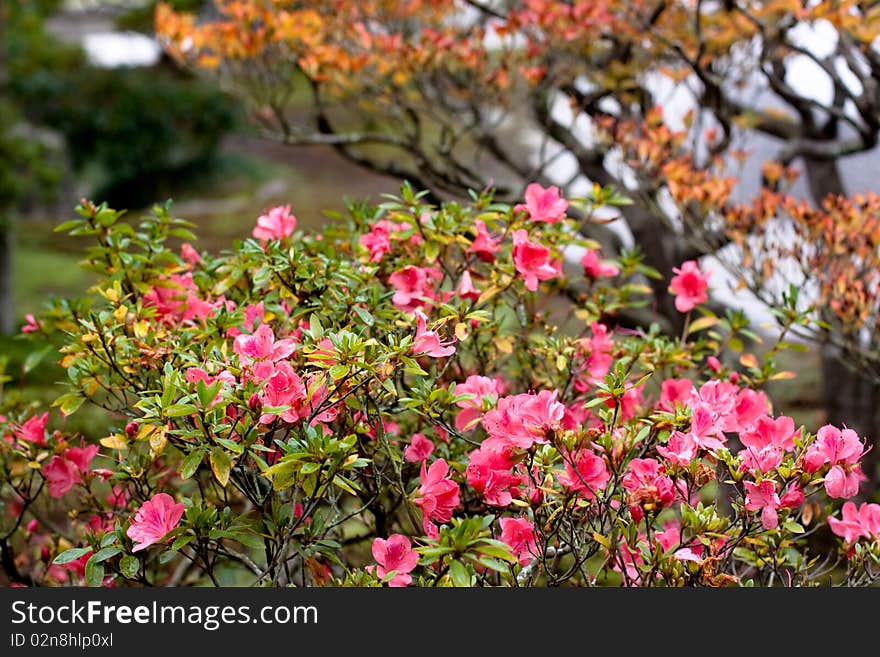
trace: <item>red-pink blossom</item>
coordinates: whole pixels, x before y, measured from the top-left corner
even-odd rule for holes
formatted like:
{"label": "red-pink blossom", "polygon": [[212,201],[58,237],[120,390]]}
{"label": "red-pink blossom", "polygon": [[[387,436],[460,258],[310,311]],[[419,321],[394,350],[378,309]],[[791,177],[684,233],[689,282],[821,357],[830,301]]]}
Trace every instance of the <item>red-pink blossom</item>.
{"label": "red-pink blossom", "polygon": [[[308,397],[307,390],[301,379],[294,371],[289,362],[281,361],[275,365],[274,369],[261,390],[260,397],[263,407],[270,407],[275,408],[290,407],[278,413],[282,420],[289,423],[296,423],[300,418],[299,411]],[[275,419],[276,415],[272,413],[263,413],[260,418],[260,423],[269,424]]]}
{"label": "red-pink blossom", "polygon": [[828,464],[832,465],[824,480],[825,490],[829,496],[837,498],[847,498],[857,495],[861,482],[867,479],[858,463],[866,450],[855,431],[845,428],[841,430],[831,425],[825,425],[818,430],[816,439],[807,450],[804,462],[804,470],[811,473]]}
{"label": "red-pink blossom", "polygon": [[455,384],[455,395],[471,395],[470,399],[458,400],[455,405],[464,410],[459,411],[455,419],[455,426],[458,431],[466,431],[474,428],[478,421],[484,416],[484,404],[494,405],[499,394],[498,385],[498,379],[492,379],[488,377],[477,375],[471,375],[462,383]]}
{"label": "red-pink blossom", "polygon": [[469,456],[469,461],[466,471],[467,482],[486,503],[492,506],[505,507],[511,504],[515,494],[518,494],[517,487],[521,482],[521,478],[511,471],[515,463],[514,455],[515,447],[499,439],[488,438],[482,442],[479,448],[471,452]]}
{"label": "red-pink blossom", "polygon": [[550,258],[550,249],[540,244],[529,240],[528,233],[524,228],[513,232],[513,249],[512,253],[515,269],[524,278],[526,290],[537,291],[538,282],[553,279],[560,273],[559,263],[553,263]]}
{"label": "red-pink blossom", "polygon": [[201,263],[202,261],[201,257],[196,249],[189,243],[184,243],[181,247],[181,259],[188,263],[191,266],[195,266]]}
{"label": "red-pink blossom", "polygon": [[380,262],[386,253],[392,252],[390,233],[394,226],[389,220],[380,220],[372,226],[370,232],[359,237],[359,243],[369,250],[371,262]]}
{"label": "red-pink blossom", "polygon": [[22,326],[21,331],[23,333],[31,333],[36,332],[40,330],[40,326],[35,319],[33,314],[28,313],[25,316],[26,323]]}
{"label": "red-pink blossom", "polygon": [[675,301],[675,306],[678,311],[684,313],[689,312],[695,307],[707,301],[708,297],[708,280],[711,274],[701,272],[697,263],[692,260],[682,263],[681,268],[672,268],[675,275],[670,281],[669,291],[676,296]]}
{"label": "red-pink blossom", "polygon": [[474,287],[469,271],[465,270],[461,276],[456,292],[460,298],[475,301],[481,296],[481,292]]}
{"label": "red-pink blossom", "polygon": [[223,299],[213,304],[199,297],[199,290],[195,283],[191,271],[184,274],[175,274],[160,277],[158,282],[143,296],[144,306],[154,308],[157,318],[164,323],[173,325],[195,320],[203,321],[214,314],[215,309],[225,303]]}
{"label": "red-pink blossom", "polygon": [[675,489],[673,481],[666,474],[665,467],[654,459],[635,458],[631,460],[621,482],[622,486],[628,493],[628,502],[631,512],[638,519],[642,510],[657,511],[671,504],[675,496]]}
{"label": "red-pink blossom", "polygon": [[500,250],[499,240],[491,236],[484,222],[480,220],[476,220],[475,225],[477,233],[474,240],[468,248],[469,252],[475,253],[480,260],[487,262],[493,262],[495,258],[495,254]]}
{"label": "red-pink blossom", "polygon": [[409,462],[419,462],[426,461],[433,451],[435,446],[433,442],[421,433],[414,433],[409,444],[405,450],[404,455],[404,459]]}
{"label": "red-pink blossom", "polygon": [[564,218],[569,205],[567,201],[560,196],[559,187],[551,186],[545,189],[540,184],[532,183],[527,186],[524,196],[526,203],[515,205],[514,211],[526,211],[532,221],[538,222],[555,223]]}
{"label": "red-pink blossom", "polygon": [[592,499],[596,497],[596,493],[604,488],[610,479],[610,474],[604,459],[588,449],[581,449],[572,456],[565,459],[565,472],[556,474],[560,484],[572,491],[580,494],[587,499]]}
{"label": "red-pink blossom", "polygon": [[98,445],[87,445],[81,444],[81,447],[69,447],[63,451],[64,458],[73,463],[81,474],[88,474],[91,462],[95,457],[100,449]]}
{"label": "red-pink blossom", "polygon": [[565,412],[565,406],[556,399],[558,391],[542,390],[538,394],[526,393],[500,398],[495,409],[488,411],[482,419],[482,423],[489,436],[508,443],[520,449],[528,450],[534,443],[547,443],[549,434],[560,428]]}
{"label": "red-pink blossom", "polygon": [[518,558],[521,565],[526,565],[537,552],[537,544],[534,524],[526,518],[520,518],[502,517],[499,521],[501,528],[500,540],[507,544],[511,549],[512,553]]}
{"label": "red-pink blossom", "polygon": [[277,206],[270,209],[265,213],[258,217],[256,225],[252,232],[253,237],[260,240],[280,240],[292,234],[296,228],[297,222],[296,217],[292,214],[290,205],[284,206]]}
{"label": "red-pink blossom", "polygon": [[13,428],[13,433],[16,438],[23,441],[32,443],[39,446],[45,446],[46,442],[46,426],[48,419],[48,411],[43,414],[44,415],[31,417],[19,426]]}
{"label": "red-pink blossom", "polygon": [[158,493],[149,500],[145,501],[135,514],[134,518],[126,532],[127,536],[135,542],[133,553],[142,550],[160,541],[177,526],[184,512],[184,503],[175,503],[172,497],[165,493]]}
{"label": "red-pink blossom", "polygon": [[842,507],[842,520],[829,516],[828,521],[833,533],[842,537],[846,543],[854,543],[861,537],[871,540],[880,538],[880,505],[871,503],[863,503],[857,508],[855,503],[848,501]]}
{"label": "red-pink blossom", "polygon": [[692,433],[685,433],[678,431],[674,431],[670,436],[665,446],[661,445],[656,446],[658,453],[671,464],[681,466],[688,466],[697,456],[699,448]]}
{"label": "red-pink blossom", "polygon": [[437,269],[433,267],[418,267],[409,265],[391,274],[388,280],[389,284],[394,287],[395,291],[391,302],[401,311],[412,313],[418,308],[429,304],[436,298],[435,285],[443,279],[443,274]]}
{"label": "red-pink blossom", "polygon": [[420,479],[421,485],[413,503],[421,508],[423,515],[423,525],[425,533],[430,537],[435,538],[439,535],[437,527],[432,521],[443,523],[450,521],[454,509],[459,503],[459,484],[448,477],[449,469],[447,462],[443,459],[439,459],[426,469],[426,462],[422,462]]}
{"label": "red-pink blossom", "polygon": [[441,341],[439,335],[434,331],[427,330],[427,318],[421,311],[417,310],[415,312],[417,319],[417,328],[412,347],[414,355],[426,355],[433,358],[441,358],[450,356],[455,353],[456,349],[453,345],[455,339],[445,342]]}
{"label": "red-pink blossom", "polygon": [[744,481],[743,484],[747,492],[745,500],[745,509],[749,511],[761,510],[761,521],[764,528],[768,530],[775,529],[778,525],[778,515],[777,510],[783,506],[777,492],[775,482],[770,479],[764,479],[759,483]]}
{"label": "red-pink blossom", "polygon": [[688,379],[667,378],[661,383],[661,393],[658,408],[668,411],[674,411],[675,404],[686,405],[694,389],[693,383]]}
{"label": "red-pink blossom", "polygon": [[60,498],[67,494],[73,487],[77,483],[81,481],[81,475],[75,463],[59,455],[53,455],[49,461],[42,468],[42,472],[46,479],[50,496],[54,498]]}
{"label": "red-pink blossom", "polygon": [[580,261],[583,267],[585,275],[591,279],[608,278],[616,276],[620,273],[620,269],[615,265],[609,262],[599,260],[598,253],[595,249],[588,249]]}
{"label": "red-pink blossom", "polygon": [[402,534],[392,534],[387,540],[378,537],[373,540],[371,551],[376,562],[375,573],[380,579],[384,579],[390,572],[396,572],[388,583],[388,587],[406,587],[412,582],[412,578],[409,574],[418,564],[419,554],[412,548],[410,539]]}
{"label": "red-pink blossom", "polygon": [[752,472],[768,472],[781,464],[784,452],[794,450],[794,438],[796,433],[793,420],[786,416],[781,416],[775,420],[767,416],[760,416],[750,430],[740,433],[740,439],[745,448],[738,454],[742,460],[740,469]]}

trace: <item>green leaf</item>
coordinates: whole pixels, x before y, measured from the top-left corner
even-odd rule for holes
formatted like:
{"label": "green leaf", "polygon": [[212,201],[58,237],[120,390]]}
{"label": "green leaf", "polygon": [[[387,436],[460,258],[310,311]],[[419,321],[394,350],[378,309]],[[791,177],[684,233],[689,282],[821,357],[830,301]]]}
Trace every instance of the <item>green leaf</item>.
{"label": "green leaf", "polygon": [[132,579],[137,575],[140,565],[138,559],[132,555],[125,555],[120,559],[119,568],[125,578]]}
{"label": "green leaf", "polygon": [[783,523],[783,527],[790,532],[794,534],[801,534],[805,533],[804,527],[796,521],[789,520]]}
{"label": "green leaf", "polygon": [[57,398],[52,405],[60,407],[61,412],[66,416],[70,415],[80,408],[85,401],[85,397],[77,393],[67,393]]}
{"label": "green leaf", "polygon": [[449,570],[451,579],[454,586],[459,587],[470,587],[470,575],[466,566],[462,563],[458,561],[454,561],[450,564],[450,568]]}
{"label": "green leaf", "polygon": [[183,479],[187,479],[193,476],[204,458],[205,452],[204,450],[199,448],[192,451],[184,458],[179,467],[178,472]]}
{"label": "green leaf", "polygon": [[358,306],[353,306],[352,309],[364,323],[368,326],[373,326],[375,323],[375,319],[372,314],[365,309]]}
{"label": "green leaf", "polygon": [[159,563],[164,565],[174,559],[180,552],[174,551],[166,551],[160,555],[159,559]]}
{"label": "green leaf", "polygon": [[103,565],[93,557],[86,563],[85,572],[86,585],[90,587],[100,587],[103,581],[105,570]]}
{"label": "green leaf", "polygon": [[71,548],[57,555],[53,561],[53,564],[60,565],[68,563],[81,557],[91,551],[91,548],[87,547],[83,548]]}
{"label": "green leaf", "polygon": [[100,550],[93,555],[89,560],[98,563],[102,562],[122,552],[121,548],[117,547],[108,547]]}
{"label": "green leaf", "polygon": [[232,460],[223,448],[216,447],[211,451],[210,458],[210,465],[216,479],[223,487],[228,483],[230,473],[232,466]]}
{"label": "green leaf", "polygon": [[165,416],[170,418],[186,416],[195,414],[199,411],[193,404],[174,404],[163,409],[163,413]]}
{"label": "green leaf", "polygon": [[714,326],[720,321],[717,317],[710,316],[706,316],[695,320],[691,323],[688,329],[688,335]]}
{"label": "green leaf", "polygon": [[195,536],[191,534],[187,534],[178,537],[172,542],[171,548],[173,551],[177,551],[181,548],[188,544],[195,539]]}
{"label": "green leaf", "polygon": [[29,353],[22,366],[24,373],[28,373],[37,367],[40,363],[48,354],[54,350],[54,345],[47,345],[46,347]]}

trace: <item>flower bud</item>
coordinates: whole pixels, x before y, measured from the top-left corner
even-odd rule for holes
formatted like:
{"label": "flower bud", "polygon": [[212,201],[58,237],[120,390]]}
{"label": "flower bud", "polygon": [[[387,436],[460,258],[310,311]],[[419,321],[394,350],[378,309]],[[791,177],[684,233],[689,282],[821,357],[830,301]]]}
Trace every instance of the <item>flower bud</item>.
{"label": "flower bud", "polygon": [[137,421],[132,421],[127,424],[125,428],[125,432],[128,437],[134,437],[138,433],[139,429],[139,425]]}

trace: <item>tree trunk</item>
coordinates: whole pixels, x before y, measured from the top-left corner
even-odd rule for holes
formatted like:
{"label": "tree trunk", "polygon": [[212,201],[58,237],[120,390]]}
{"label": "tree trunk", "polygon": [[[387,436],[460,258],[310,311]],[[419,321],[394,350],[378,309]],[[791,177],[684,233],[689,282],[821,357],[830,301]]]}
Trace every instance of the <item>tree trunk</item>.
{"label": "tree trunk", "polygon": [[822,395],[825,414],[825,422],[840,427],[845,426],[856,431],[860,437],[866,438],[869,447],[874,446],[862,460],[863,469],[868,478],[861,490],[862,497],[867,500],[878,488],[878,475],[877,468],[880,449],[880,389],[874,381],[861,376],[859,372],[844,365],[837,348],[827,344],[822,347],[821,355],[822,367]]}
{"label": "tree trunk", "polygon": [[15,329],[13,286],[13,233],[11,223],[8,218],[0,217],[0,335],[11,335]]}
{"label": "tree trunk", "polygon": [[[880,413],[877,408],[880,403],[880,386],[857,370],[844,364],[838,349],[825,343],[821,348],[821,364],[823,385],[822,396],[826,422],[839,427],[845,425],[864,437],[873,448],[863,459],[863,468],[869,480],[862,486],[861,493],[865,499],[878,489],[878,456],[880,452]],[[806,178],[813,201],[818,205],[830,194],[845,196],[846,192],[836,160],[821,161],[805,160]]]}

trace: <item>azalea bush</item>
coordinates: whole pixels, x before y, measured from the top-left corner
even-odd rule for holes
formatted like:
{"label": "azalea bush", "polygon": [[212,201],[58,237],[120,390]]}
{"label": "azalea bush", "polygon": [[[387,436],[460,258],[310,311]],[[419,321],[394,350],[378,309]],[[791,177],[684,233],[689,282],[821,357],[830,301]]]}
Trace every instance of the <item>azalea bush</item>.
{"label": "azalea bush", "polygon": [[[613,261],[579,233],[570,213],[590,221],[600,207],[624,203],[611,189],[596,187],[585,198],[563,198],[558,189],[532,184],[519,204],[497,203],[488,189],[467,201],[432,204],[408,186],[381,205],[356,204],[317,234],[299,232],[291,206],[272,207],[257,219],[251,235],[218,256],[197,251],[189,226],[165,205],[137,222],[108,207],[84,201],[60,230],[90,241],[84,265],[98,281],[82,298],[58,301],[22,329],[56,343],[68,381],[50,409],[37,408],[4,391],[0,438],[2,576],[17,585],[496,586],[788,586],[873,583],[880,572],[880,506],[859,498],[866,438],[843,426],[798,427],[792,418],[776,413],[763,387],[792,376],[776,367],[788,333],[811,320],[799,314],[795,289],[778,315],[780,329],[761,348],[742,311],[709,311],[712,277],[693,260],[661,273],[642,264],[639,251],[624,251]],[[651,280],[665,278],[685,327],[680,335],[663,334],[658,324],[631,326],[619,321],[629,308],[652,308]],[[115,429],[107,435],[82,437],[65,428],[85,404],[102,408]]]}

